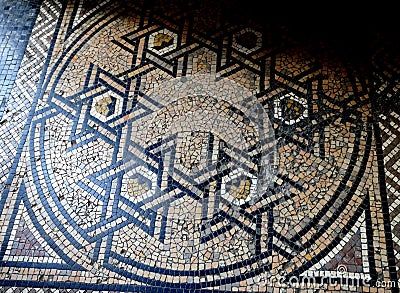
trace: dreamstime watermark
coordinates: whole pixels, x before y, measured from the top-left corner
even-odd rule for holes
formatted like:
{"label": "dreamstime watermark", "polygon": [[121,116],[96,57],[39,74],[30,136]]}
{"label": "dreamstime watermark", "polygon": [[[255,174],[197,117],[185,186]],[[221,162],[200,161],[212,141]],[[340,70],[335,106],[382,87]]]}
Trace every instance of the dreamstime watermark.
{"label": "dreamstime watermark", "polygon": [[269,286],[299,288],[319,287],[320,288],[328,286],[355,287],[360,287],[365,286],[381,288],[400,288],[400,280],[373,280],[368,275],[349,272],[347,266],[342,264],[339,264],[334,272],[327,276],[298,276],[292,275],[292,276],[281,274],[283,275],[274,275],[260,281],[262,285]]}

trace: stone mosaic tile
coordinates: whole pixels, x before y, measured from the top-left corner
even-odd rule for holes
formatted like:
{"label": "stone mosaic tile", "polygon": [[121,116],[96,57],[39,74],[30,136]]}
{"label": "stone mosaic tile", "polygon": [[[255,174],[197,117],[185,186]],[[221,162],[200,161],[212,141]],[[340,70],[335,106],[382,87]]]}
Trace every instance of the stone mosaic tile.
{"label": "stone mosaic tile", "polygon": [[[399,151],[400,115],[400,94],[399,90],[400,74],[400,59],[395,49],[392,53],[381,50],[375,54],[373,63],[375,70],[375,80],[377,107],[376,113],[380,134],[380,141],[382,152],[382,162],[385,172],[385,188],[388,204],[388,210],[391,226],[391,239],[393,243],[394,252],[394,256],[391,257],[392,261],[392,266],[395,266],[397,273],[397,278],[400,278],[400,250],[399,209],[400,173],[399,162],[400,156]],[[392,47],[397,49],[397,46]]]}
{"label": "stone mosaic tile", "polygon": [[[6,16],[5,20],[12,19],[12,21],[4,22],[5,27],[6,37],[11,32],[15,37],[20,33],[16,30],[20,26],[13,27],[12,24],[20,19],[25,24],[20,41],[24,39],[29,28],[29,19],[32,18],[31,14],[31,10],[37,9],[37,18],[30,21],[36,21],[36,25],[30,30],[31,36],[29,43],[19,42],[17,47],[14,39],[14,44],[5,44],[2,56],[13,56],[13,61],[12,70],[9,71],[9,81],[13,80],[12,84],[6,84],[2,83],[2,88],[8,92],[2,100],[2,105],[0,119],[0,156],[1,160],[0,165],[0,190],[4,190],[4,186],[7,182],[14,160],[19,158],[17,152],[20,147],[23,147],[24,138],[23,134],[27,119],[36,95],[37,89],[50,45],[49,41],[54,33],[58,15],[61,8],[60,2],[44,2],[39,12],[38,3],[31,2],[32,8],[28,10],[28,3],[25,3],[25,10],[19,10],[23,5],[9,2],[5,9],[9,12],[2,17]],[[14,51],[14,55],[7,55],[13,52],[10,48],[20,49]],[[11,37],[3,38],[3,43]],[[25,54],[22,58],[23,50],[25,50]],[[8,3],[2,1],[2,5]],[[7,68],[7,60],[4,68]]]}
{"label": "stone mosaic tile", "polygon": [[4,107],[9,97],[11,88],[12,88],[21,60],[24,54],[29,37],[40,6],[40,1],[25,1],[21,2],[11,1],[2,1],[0,4],[1,17],[0,15],[0,39],[1,57],[0,78],[2,81],[2,86],[0,92],[0,119],[4,114]]}
{"label": "stone mosaic tile", "polygon": [[[257,23],[236,21],[217,4],[210,10],[210,1],[181,3],[168,1],[122,3],[117,1],[46,1],[42,3],[7,105],[10,119],[2,130],[3,154],[3,187],[0,205],[0,284],[4,292],[295,292],[299,290],[333,292],[382,292],[397,289],[396,257],[399,250],[396,205],[398,175],[396,146],[398,115],[396,111],[385,113],[379,108],[383,98],[397,97],[398,79],[377,65],[370,81],[363,71],[314,48],[300,46],[290,38],[281,38],[284,28],[267,29]],[[377,60],[374,65],[387,64],[392,73],[392,63]]]}

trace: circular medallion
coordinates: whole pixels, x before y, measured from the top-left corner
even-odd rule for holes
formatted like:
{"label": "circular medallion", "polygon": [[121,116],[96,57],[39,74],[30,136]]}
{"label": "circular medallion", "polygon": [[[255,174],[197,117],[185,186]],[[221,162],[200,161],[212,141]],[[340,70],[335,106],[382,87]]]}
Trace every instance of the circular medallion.
{"label": "circular medallion", "polygon": [[[29,148],[28,176],[32,178],[27,185],[31,214],[53,246],[66,248],[61,255],[64,261],[102,277],[114,276],[135,283],[158,284],[163,287],[174,288],[188,282],[192,288],[202,288],[246,281],[252,282],[253,277],[282,273],[300,274],[314,265],[320,268],[325,258],[358,221],[363,210],[365,176],[371,169],[370,152],[372,131],[367,123],[369,110],[361,89],[356,89],[344,70],[331,71],[298,53],[275,54],[262,60],[262,66],[250,55],[259,51],[261,35],[246,31],[227,37],[239,43],[231,47],[239,59],[228,66],[243,66],[239,75],[233,67],[227,77],[198,73],[213,69],[220,57],[218,46],[183,53],[197,71],[187,66],[186,77],[173,78],[166,57],[186,48],[173,30],[158,28],[138,34],[132,32],[132,24],[122,18],[106,23],[93,21],[93,33],[71,35],[70,39],[77,38],[51,66],[43,86],[44,95],[33,118]],[[125,50],[119,39],[133,46],[144,43],[141,54],[153,59],[132,63],[132,49]],[[108,45],[117,50],[99,50],[98,43]],[[156,57],[161,59],[159,67],[153,66]],[[87,54],[93,54],[95,60],[87,61]],[[120,52],[118,57],[110,55],[112,51]],[[361,103],[352,103],[355,96]]]}

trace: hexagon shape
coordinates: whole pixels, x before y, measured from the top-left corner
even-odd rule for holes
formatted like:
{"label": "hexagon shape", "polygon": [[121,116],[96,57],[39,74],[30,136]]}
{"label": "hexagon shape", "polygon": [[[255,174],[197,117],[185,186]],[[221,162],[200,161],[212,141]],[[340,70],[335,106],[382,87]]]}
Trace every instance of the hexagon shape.
{"label": "hexagon shape", "polygon": [[151,34],[149,38],[149,43],[148,48],[152,51],[158,54],[164,54],[170,51],[171,51],[177,47],[177,42],[178,36],[174,33],[167,29],[163,29],[163,30],[158,31]]}
{"label": "hexagon shape", "polygon": [[239,51],[246,54],[250,54],[260,49],[262,45],[262,34],[259,32],[249,28],[246,28],[234,34],[233,41],[233,48],[234,48]]}
{"label": "hexagon shape", "polygon": [[239,206],[257,197],[257,178],[253,175],[246,171],[241,168],[238,168],[233,170],[227,175],[222,178],[221,191],[221,196],[230,202],[234,204]]}
{"label": "hexagon shape", "polygon": [[274,101],[274,117],[280,120],[286,124],[291,125],[295,124],[308,117],[308,107],[307,100],[294,94],[290,92],[280,97]]}
{"label": "hexagon shape", "polygon": [[93,98],[92,106],[90,112],[90,114],[98,119],[103,122],[105,122],[119,115],[122,111],[122,106],[123,102],[121,97],[113,95],[107,92]]}

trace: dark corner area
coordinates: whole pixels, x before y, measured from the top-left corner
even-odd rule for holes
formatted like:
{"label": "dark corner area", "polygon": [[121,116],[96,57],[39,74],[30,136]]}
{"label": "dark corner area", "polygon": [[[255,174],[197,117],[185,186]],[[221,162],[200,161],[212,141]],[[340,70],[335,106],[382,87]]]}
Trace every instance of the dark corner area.
{"label": "dark corner area", "polygon": [[349,3],[330,3],[326,5],[319,4],[313,5],[302,2],[288,3],[283,1],[272,3],[265,2],[260,6],[260,1],[250,0],[234,0],[230,1],[220,0],[230,13],[232,17],[244,22],[256,23],[268,30],[273,30],[284,34],[299,45],[320,50],[327,50],[346,63],[367,68],[376,50],[384,50],[393,55],[399,55],[400,35],[400,23],[395,15],[396,7],[384,3],[380,5],[371,5],[367,4],[357,7]]}

